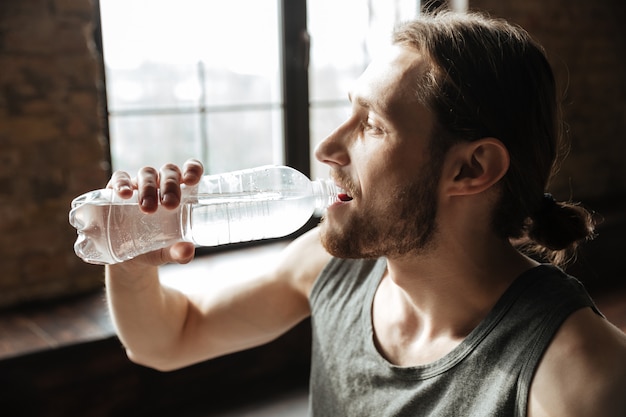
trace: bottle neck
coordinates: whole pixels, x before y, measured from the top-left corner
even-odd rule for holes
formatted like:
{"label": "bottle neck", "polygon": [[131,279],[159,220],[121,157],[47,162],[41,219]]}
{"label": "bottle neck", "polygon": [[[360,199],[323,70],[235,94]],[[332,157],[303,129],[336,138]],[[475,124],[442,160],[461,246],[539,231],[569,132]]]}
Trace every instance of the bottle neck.
{"label": "bottle neck", "polygon": [[314,216],[320,217],[329,206],[337,201],[340,190],[336,185],[332,179],[318,179],[311,182],[312,187],[315,198],[315,207]]}

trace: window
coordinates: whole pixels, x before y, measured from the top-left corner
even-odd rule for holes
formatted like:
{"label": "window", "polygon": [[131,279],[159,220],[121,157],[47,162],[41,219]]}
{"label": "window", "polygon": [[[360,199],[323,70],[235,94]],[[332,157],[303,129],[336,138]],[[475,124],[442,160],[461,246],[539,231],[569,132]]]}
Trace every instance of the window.
{"label": "window", "polygon": [[[351,83],[364,69],[378,46],[376,41],[385,40],[395,22],[412,17],[417,13],[419,0],[309,0],[250,0],[100,0],[109,118],[110,143],[113,168],[134,171],[145,165],[160,165],[171,160],[179,164],[191,156],[200,158],[210,174],[266,164],[287,164],[300,168],[313,177],[327,177],[328,169],[313,158],[313,147],[346,118],[350,110],[347,95]],[[306,60],[302,50],[307,47],[307,31],[310,36],[310,61],[308,72],[304,63],[292,73],[289,62],[293,59]]]}

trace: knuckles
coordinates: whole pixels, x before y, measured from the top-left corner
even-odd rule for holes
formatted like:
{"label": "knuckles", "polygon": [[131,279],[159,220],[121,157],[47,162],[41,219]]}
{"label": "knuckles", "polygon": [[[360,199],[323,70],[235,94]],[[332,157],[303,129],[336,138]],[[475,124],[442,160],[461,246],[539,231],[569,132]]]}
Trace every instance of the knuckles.
{"label": "knuckles", "polygon": [[180,192],[180,184],[194,185],[199,181],[203,174],[204,169],[202,163],[196,159],[190,159],[185,162],[182,169],[177,165],[173,163],[166,163],[158,171],[156,168],[149,166],[142,167],[138,172],[136,177],[132,179],[127,171],[117,170],[113,173],[107,184],[107,188],[113,188],[125,194],[126,190],[138,189],[143,196],[151,196],[157,193],[157,191],[160,187],[162,192],[174,193],[177,196]]}
{"label": "knuckles", "polygon": [[145,180],[149,178],[154,178],[158,177],[158,171],[153,167],[144,167],[139,170],[139,177],[144,179]]}

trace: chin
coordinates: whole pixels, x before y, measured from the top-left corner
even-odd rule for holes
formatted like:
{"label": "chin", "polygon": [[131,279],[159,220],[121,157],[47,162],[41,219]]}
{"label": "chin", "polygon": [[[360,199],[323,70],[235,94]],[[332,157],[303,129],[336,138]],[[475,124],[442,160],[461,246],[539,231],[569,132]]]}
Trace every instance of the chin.
{"label": "chin", "polygon": [[357,259],[367,257],[363,252],[361,247],[359,246],[358,239],[351,235],[350,230],[344,230],[340,227],[333,227],[326,221],[320,225],[320,241],[327,252],[334,257],[348,259]]}
{"label": "chin", "polygon": [[340,242],[346,241],[342,232],[337,230],[330,225],[327,218],[322,218],[319,228],[319,234],[321,243],[327,252],[333,256],[342,258],[345,257],[345,245]]}

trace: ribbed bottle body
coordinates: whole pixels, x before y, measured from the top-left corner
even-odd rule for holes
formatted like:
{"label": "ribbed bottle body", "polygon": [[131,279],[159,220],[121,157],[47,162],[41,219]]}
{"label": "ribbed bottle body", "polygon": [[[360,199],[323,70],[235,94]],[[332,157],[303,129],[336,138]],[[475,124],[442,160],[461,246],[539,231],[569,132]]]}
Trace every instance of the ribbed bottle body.
{"label": "ribbed bottle body", "polygon": [[138,206],[137,190],[131,199],[123,199],[110,189],[96,190],[76,198],[73,202],[69,217],[70,223],[77,229],[78,237],[74,246],[76,254],[87,262],[99,264],[111,264],[131,259],[139,255],[183,241],[192,242],[198,246],[211,246],[285,236],[298,230],[314,213],[321,214],[326,207],[336,200],[338,191],[333,182],[329,180],[310,181],[307,177],[292,168],[279,166],[267,166],[224,174],[204,176],[198,185],[190,187],[182,186],[181,204],[176,210],[169,210],[159,206],[156,212],[151,214],[143,213]]}

